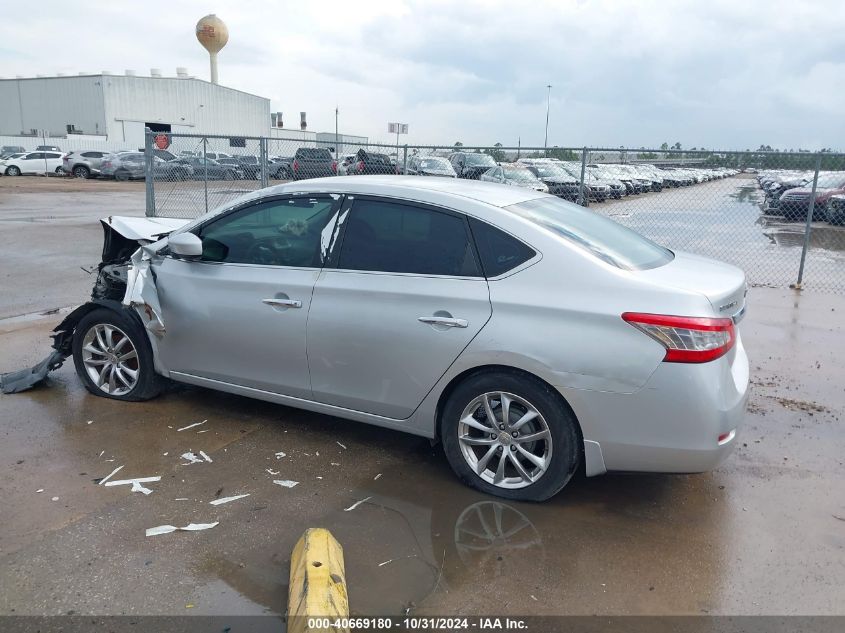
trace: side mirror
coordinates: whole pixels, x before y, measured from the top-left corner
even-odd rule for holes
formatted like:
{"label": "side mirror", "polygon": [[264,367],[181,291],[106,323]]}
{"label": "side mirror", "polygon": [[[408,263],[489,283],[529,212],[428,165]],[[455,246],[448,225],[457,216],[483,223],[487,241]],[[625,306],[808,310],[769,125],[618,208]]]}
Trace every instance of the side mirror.
{"label": "side mirror", "polygon": [[182,257],[197,257],[201,256],[203,251],[202,242],[199,237],[194,234],[189,232],[172,235],[168,240],[168,246],[173,254]]}

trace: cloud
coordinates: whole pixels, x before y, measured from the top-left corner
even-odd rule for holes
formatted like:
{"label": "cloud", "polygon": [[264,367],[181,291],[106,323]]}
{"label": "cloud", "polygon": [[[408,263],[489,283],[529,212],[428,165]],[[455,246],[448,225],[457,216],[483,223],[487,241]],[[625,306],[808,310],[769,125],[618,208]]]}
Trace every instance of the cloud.
{"label": "cloud", "polygon": [[[410,123],[409,143],[444,144],[460,140],[468,144],[542,144],[545,128],[547,84],[551,84],[549,143],[558,145],[651,146],[678,141],[683,145],[745,149],[763,143],[783,147],[843,145],[842,87],[845,76],[845,3],[829,0],[807,3],[782,0],[710,1],[539,0],[524,2],[494,0],[285,3],[146,2],[141,20],[136,8],[118,4],[67,13],[59,2],[43,0],[38,16],[21,6],[6,7],[0,29],[0,41],[17,55],[3,55],[7,74],[160,68],[187,66],[194,75],[206,76],[208,61],[192,32],[198,18],[213,10],[230,25],[230,40],[220,57],[222,83],[272,98],[272,109],[284,111],[290,123],[307,110],[310,129],[334,130],[334,106],[340,107],[341,130],[391,142],[387,121]],[[57,54],[55,45],[73,39],[76,57]]]}

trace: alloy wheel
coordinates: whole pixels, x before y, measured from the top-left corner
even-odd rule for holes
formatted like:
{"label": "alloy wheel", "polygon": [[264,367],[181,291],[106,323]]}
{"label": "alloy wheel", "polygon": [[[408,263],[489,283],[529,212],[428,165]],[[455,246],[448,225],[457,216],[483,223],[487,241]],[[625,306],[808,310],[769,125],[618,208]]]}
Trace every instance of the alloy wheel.
{"label": "alloy wheel", "polygon": [[523,488],[534,483],[547,471],[552,459],[552,435],[547,422],[536,407],[520,396],[505,392],[487,392],[473,399],[465,408],[457,426],[458,438],[461,452],[469,467],[483,480],[497,487],[509,489]]}
{"label": "alloy wheel", "polygon": [[107,323],[100,323],[92,326],[86,333],[82,342],[82,362],[91,381],[101,390],[110,395],[125,395],[135,387],[139,379],[140,369],[137,351],[131,340],[122,329]]}

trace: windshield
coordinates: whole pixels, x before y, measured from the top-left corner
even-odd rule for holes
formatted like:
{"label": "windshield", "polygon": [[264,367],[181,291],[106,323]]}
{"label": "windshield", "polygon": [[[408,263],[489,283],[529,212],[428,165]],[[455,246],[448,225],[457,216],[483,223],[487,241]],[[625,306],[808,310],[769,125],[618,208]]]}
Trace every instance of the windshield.
{"label": "windshield", "polygon": [[564,178],[569,177],[569,173],[559,166],[547,164],[535,164],[531,165],[537,172],[540,177],[547,178]]}
{"label": "windshield", "polygon": [[445,159],[433,158],[427,158],[421,160],[420,167],[426,169],[438,169],[447,170],[450,168],[450,164]]}
{"label": "windshield", "polygon": [[643,270],[662,266],[673,259],[673,253],[633,231],[613,221],[574,204],[550,196],[522,202],[504,208],[575,244],[606,262],[623,269],[632,270]]}
{"label": "windshield", "polygon": [[[836,174],[819,175],[817,184],[817,188],[841,188],[845,182],[845,175],[838,173]],[[811,187],[812,180],[809,185]]]}
{"label": "windshield", "polygon": [[513,166],[503,166],[502,167],[506,179],[521,182],[536,182],[537,178],[527,169]]}
{"label": "windshield", "polygon": [[473,166],[495,166],[495,162],[492,157],[486,154],[466,154],[466,164]]}

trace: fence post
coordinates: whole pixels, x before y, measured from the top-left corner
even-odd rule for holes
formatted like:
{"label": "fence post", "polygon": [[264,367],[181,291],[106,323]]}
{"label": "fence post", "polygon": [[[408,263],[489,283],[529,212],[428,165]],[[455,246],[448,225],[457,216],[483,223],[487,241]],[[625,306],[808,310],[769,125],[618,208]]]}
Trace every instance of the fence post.
{"label": "fence post", "polygon": [[404,174],[402,175],[407,175],[407,168],[408,150],[408,146],[406,143],[404,146],[403,171],[401,172]]}
{"label": "fence post", "polygon": [[203,179],[204,185],[204,192],[205,212],[208,213],[208,184],[207,153],[207,138],[203,137],[203,159],[204,175]]}
{"label": "fence post", "polygon": [[260,164],[259,168],[260,182],[260,188],[264,188],[268,186],[269,182],[268,173],[268,157],[267,138],[261,137],[259,140],[259,158]]}
{"label": "fence post", "polygon": [[145,215],[153,218],[156,214],[155,200],[153,158],[152,145],[153,140],[151,131],[149,127],[145,127],[145,144],[144,148],[145,164],[145,196],[146,200]]}
{"label": "fence post", "polygon": [[586,192],[585,174],[588,150],[585,146],[582,150],[581,165],[579,189],[578,204],[585,207],[589,206],[589,196]]}
{"label": "fence post", "polygon": [[795,287],[800,289],[802,284],[806,257],[809,246],[815,203],[817,186],[822,157],[820,153],[816,155],[816,162],[811,195],[810,197],[805,225],[805,232],[800,262],[797,282]]}

